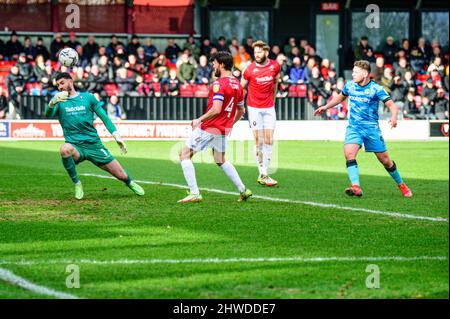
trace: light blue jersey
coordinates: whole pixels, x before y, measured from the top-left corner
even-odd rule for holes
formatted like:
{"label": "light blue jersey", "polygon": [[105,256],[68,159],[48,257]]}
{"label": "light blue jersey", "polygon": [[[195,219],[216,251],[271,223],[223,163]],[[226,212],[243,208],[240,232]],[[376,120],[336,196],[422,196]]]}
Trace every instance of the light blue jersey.
{"label": "light blue jersey", "polygon": [[366,86],[361,86],[353,81],[348,81],[345,85],[342,94],[349,97],[349,125],[346,132],[345,144],[353,144],[364,145],[366,152],[386,152],[386,147],[378,122],[379,118],[378,111],[378,107],[379,101],[385,102],[389,100],[390,96],[381,85],[371,81]]}
{"label": "light blue jersey", "polygon": [[351,126],[378,126],[379,115],[378,114],[378,107],[379,101],[384,103],[390,99],[389,95],[382,86],[372,81],[370,81],[366,86],[361,86],[353,81],[348,81],[345,85],[342,92],[343,95],[348,96],[349,100],[349,122]]}

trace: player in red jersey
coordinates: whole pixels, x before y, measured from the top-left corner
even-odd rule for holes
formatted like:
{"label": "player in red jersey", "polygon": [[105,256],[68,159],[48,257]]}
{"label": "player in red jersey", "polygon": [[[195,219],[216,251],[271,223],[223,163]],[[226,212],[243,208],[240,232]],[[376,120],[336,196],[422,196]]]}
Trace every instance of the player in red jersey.
{"label": "player in red jersey", "polygon": [[186,203],[189,202],[201,202],[202,198],[197,185],[194,166],[191,160],[195,153],[202,151],[209,147],[213,149],[213,156],[216,163],[225,173],[236,186],[240,193],[239,201],[244,201],[253,195],[251,191],[244,186],[234,166],[229,162],[225,160],[226,137],[230,132],[235,122],[239,121],[245,112],[243,90],[238,80],[232,76],[233,59],[230,53],[224,52],[219,52],[212,56],[215,77],[218,78],[211,86],[206,113],[199,118],[192,121],[191,123],[193,131],[190,137],[187,141],[180,155],[181,164],[185,178],[190,190],[188,196],[178,202]]}
{"label": "player in red jersey", "polygon": [[247,100],[248,115],[250,126],[253,131],[255,142],[255,154],[258,165],[259,173],[257,181],[260,185],[273,186],[279,183],[268,175],[269,166],[272,154],[273,138],[276,120],[275,106],[275,99],[277,92],[277,84],[279,80],[280,67],[278,63],[268,58],[270,47],[262,41],[256,41],[253,46],[255,61],[244,70],[241,82],[242,87],[248,91]]}

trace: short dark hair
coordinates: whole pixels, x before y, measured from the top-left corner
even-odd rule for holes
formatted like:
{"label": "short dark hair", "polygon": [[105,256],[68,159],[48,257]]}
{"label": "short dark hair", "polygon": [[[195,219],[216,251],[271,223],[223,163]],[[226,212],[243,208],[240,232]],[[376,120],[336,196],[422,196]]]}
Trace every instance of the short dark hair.
{"label": "short dark hair", "polygon": [[70,74],[66,72],[62,72],[57,75],[55,80],[58,81],[61,79],[73,80],[72,79],[72,78]]}
{"label": "short dark hair", "polygon": [[229,71],[231,71],[233,67],[233,59],[232,55],[228,52],[224,51],[219,51],[211,56],[211,61],[216,61],[220,64],[224,64],[225,69]]}
{"label": "short dark hair", "polygon": [[252,44],[252,48],[255,49],[257,47],[258,47],[265,51],[269,52],[270,50],[270,46],[263,41],[261,40],[259,40],[257,41]]}

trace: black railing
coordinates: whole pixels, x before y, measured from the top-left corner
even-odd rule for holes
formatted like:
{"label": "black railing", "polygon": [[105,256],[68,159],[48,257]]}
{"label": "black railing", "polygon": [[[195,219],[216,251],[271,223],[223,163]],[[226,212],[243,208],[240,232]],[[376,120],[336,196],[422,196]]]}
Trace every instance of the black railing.
{"label": "black railing", "polygon": [[[120,102],[126,112],[128,120],[191,120],[198,117],[205,112],[207,105],[207,98],[183,97],[138,97],[126,96],[120,98]],[[276,99],[276,111],[278,120],[309,120],[313,119],[313,108],[308,102],[306,98],[290,97]],[[23,119],[45,119],[44,112],[49,99],[42,96],[21,96],[21,106],[19,110]]]}

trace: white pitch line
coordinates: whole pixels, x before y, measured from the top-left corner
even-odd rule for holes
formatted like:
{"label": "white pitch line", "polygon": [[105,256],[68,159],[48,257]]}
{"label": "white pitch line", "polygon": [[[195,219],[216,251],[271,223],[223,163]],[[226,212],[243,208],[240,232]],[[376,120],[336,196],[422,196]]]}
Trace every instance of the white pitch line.
{"label": "white pitch line", "polygon": [[[393,217],[409,219],[425,220],[437,222],[449,222],[448,218],[423,216],[396,212],[384,211],[362,208],[343,206],[335,204],[323,203],[318,202],[294,200],[284,198],[268,197],[270,196],[253,195],[252,197],[269,201],[278,202],[282,202],[312,206],[316,207],[329,208],[358,212],[362,212],[371,214],[382,215]],[[178,184],[141,180],[135,180],[137,183],[166,186],[185,189],[189,188],[185,185]],[[209,188],[198,188],[201,190],[217,193],[231,195],[239,195],[239,193]],[[96,174],[87,173],[79,175],[110,179],[115,179],[115,177]]]}
{"label": "white pitch line", "polygon": [[15,275],[12,271],[2,268],[0,268],[0,280],[6,281],[8,283],[14,285],[19,286],[25,289],[39,294],[46,295],[54,297],[61,299],[79,299],[76,296],[66,293],[53,290],[53,289],[38,285],[31,282],[19,276]]}
{"label": "white pitch line", "polygon": [[180,264],[203,263],[221,264],[226,263],[258,263],[281,262],[299,262],[303,263],[312,262],[327,262],[331,261],[342,262],[368,262],[391,261],[399,261],[401,262],[431,260],[436,260],[443,261],[449,258],[445,256],[415,256],[411,257],[399,256],[378,256],[372,257],[368,256],[354,257],[339,256],[335,257],[265,257],[243,258],[205,258],[183,259],[143,259],[139,260],[133,259],[104,260],[86,259],[73,260],[65,259],[56,260],[28,261],[24,260],[16,261],[8,261],[0,260],[0,264],[20,265],[59,264],[84,264],[107,265],[147,264]]}

